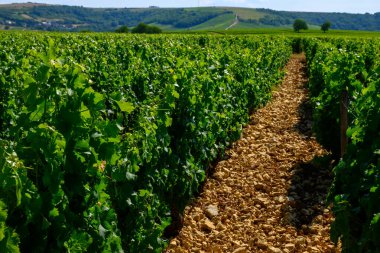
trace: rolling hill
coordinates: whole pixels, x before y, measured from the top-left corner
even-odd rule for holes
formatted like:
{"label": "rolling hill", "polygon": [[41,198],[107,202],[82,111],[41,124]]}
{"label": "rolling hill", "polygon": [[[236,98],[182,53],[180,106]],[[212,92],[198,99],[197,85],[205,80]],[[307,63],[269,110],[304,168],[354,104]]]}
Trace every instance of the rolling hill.
{"label": "rolling hill", "polygon": [[296,18],[302,18],[313,27],[321,25],[324,21],[331,21],[333,29],[356,30],[380,31],[380,13],[368,14],[328,13],[276,11],[267,9],[260,9],[225,7],[176,8],[160,8],[156,7],[144,8],[88,8],[77,6],[51,5],[34,3],[27,3],[23,4],[0,4],[0,29],[22,29],[41,30],[74,31],[88,30],[95,31],[113,31],[118,27],[124,25],[132,27],[141,22],[157,25],[167,31],[184,31],[213,30],[218,31],[228,29],[243,29],[277,27],[290,27]]}

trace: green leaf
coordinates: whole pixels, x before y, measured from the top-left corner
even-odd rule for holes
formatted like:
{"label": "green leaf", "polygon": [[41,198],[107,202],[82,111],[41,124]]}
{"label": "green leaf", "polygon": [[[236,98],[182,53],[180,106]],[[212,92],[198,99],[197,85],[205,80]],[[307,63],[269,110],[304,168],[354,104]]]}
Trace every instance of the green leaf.
{"label": "green leaf", "polygon": [[172,125],[172,118],[170,116],[166,115],[165,126],[168,127]]}
{"label": "green leaf", "polygon": [[0,203],[0,241],[2,241],[3,240],[5,236],[5,232],[6,224],[5,224],[7,217],[7,211],[5,203],[4,204],[1,200]]}
{"label": "green leaf", "polygon": [[148,190],[142,189],[140,191],[139,189],[139,194],[137,194],[141,197],[148,196],[150,195],[150,192]]}
{"label": "green leaf", "polygon": [[111,156],[110,163],[111,165],[115,165],[120,158],[121,156],[115,153]]}
{"label": "green leaf", "polygon": [[131,113],[134,109],[135,108],[132,103],[124,101],[120,100],[122,101],[117,101],[117,103],[121,111],[124,112]]}
{"label": "green leaf", "polygon": [[45,82],[49,79],[50,75],[50,67],[46,65],[42,65],[37,72],[37,80],[41,82]]}
{"label": "green leaf", "polygon": [[371,224],[372,226],[379,223],[380,221],[380,213],[376,213],[378,214],[375,214],[371,222]]}
{"label": "green leaf", "polygon": [[57,208],[53,208],[49,213],[49,217],[55,217],[59,216],[59,210]]}
{"label": "green leaf", "polygon": [[45,102],[43,102],[38,105],[37,104],[37,109],[33,112],[30,114],[29,119],[32,121],[40,121],[44,113],[45,109]]}
{"label": "green leaf", "polygon": [[354,128],[348,127],[347,132],[346,133],[348,138],[351,138],[355,130]]}
{"label": "green leaf", "polygon": [[75,89],[83,89],[85,86],[86,79],[85,76],[80,74],[80,75],[77,76],[74,80],[73,84]]}
{"label": "green leaf", "polygon": [[105,97],[101,94],[97,92],[93,94],[95,95],[94,98],[94,103],[95,105],[102,101],[104,98]]}
{"label": "green leaf", "polygon": [[180,95],[177,91],[173,90],[172,93],[172,94],[175,98],[179,99]]}
{"label": "green leaf", "polygon": [[75,147],[76,149],[87,150],[90,148],[89,141],[90,140],[80,140],[76,143]]}
{"label": "green leaf", "polygon": [[86,120],[86,119],[90,119],[91,118],[91,114],[90,111],[87,106],[86,106],[82,103],[81,107],[81,111],[80,113],[82,118]]}
{"label": "green leaf", "polygon": [[196,96],[192,96],[189,100],[189,101],[191,104],[195,104],[196,102]]}
{"label": "green leaf", "polygon": [[20,253],[19,247],[20,241],[18,234],[12,229],[10,228],[6,228],[5,231],[5,237],[4,239],[0,241],[0,252],[19,253]]}
{"label": "green leaf", "polygon": [[70,236],[69,240],[64,243],[64,247],[66,248],[68,252],[87,252],[88,247],[93,243],[93,240],[91,236],[85,232],[77,231],[73,231]]}

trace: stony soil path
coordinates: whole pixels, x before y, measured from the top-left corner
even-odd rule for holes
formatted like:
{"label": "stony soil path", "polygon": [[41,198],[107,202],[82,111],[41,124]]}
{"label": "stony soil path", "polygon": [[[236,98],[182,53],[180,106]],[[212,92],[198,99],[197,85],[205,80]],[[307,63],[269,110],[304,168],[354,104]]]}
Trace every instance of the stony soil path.
{"label": "stony soil path", "polygon": [[305,69],[305,59],[303,55],[293,55],[286,67],[287,74],[283,83],[274,91],[273,99],[269,104],[252,115],[251,122],[245,129],[242,137],[228,152],[229,158],[218,163],[212,176],[208,178],[199,197],[191,205],[185,209],[184,226],[177,237],[171,240],[167,252],[231,252],[235,253],[256,252],[338,252],[329,239],[329,228],[333,218],[330,210],[324,206],[324,202],[331,180],[328,166],[322,166],[313,158],[324,156],[326,152],[311,135],[310,112],[307,105],[308,94],[304,87],[307,80]]}

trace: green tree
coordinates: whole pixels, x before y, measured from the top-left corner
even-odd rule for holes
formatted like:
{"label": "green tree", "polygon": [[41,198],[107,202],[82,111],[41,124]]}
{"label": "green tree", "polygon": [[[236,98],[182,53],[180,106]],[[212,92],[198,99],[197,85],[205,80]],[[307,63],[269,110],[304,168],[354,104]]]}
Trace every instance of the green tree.
{"label": "green tree", "polygon": [[129,30],[127,26],[125,25],[119,27],[114,31],[117,33],[128,33]]}
{"label": "green tree", "polygon": [[145,24],[145,23],[141,23],[132,29],[132,33],[149,33],[147,34],[161,33],[162,31],[159,27],[148,25]]}
{"label": "green tree", "polygon": [[159,27],[155,26],[148,26],[147,34],[148,33],[154,34],[161,33],[162,33],[162,31]]}
{"label": "green tree", "polygon": [[296,32],[300,32],[301,29],[306,30],[308,29],[308,25],[307,24],[304,20],[300,19],[296,19],[293,24],[294,31]]}
{"label": "green tree", "polygon": [[332,24],[328,21],[326,22],[321,25],[321,29],[324,33],[330,29],[331,25]]}
{"label": "green tree", "polygon": [[140,23],[130,31],[133,33],[145,33],[146,29],[147,29],[147,25],[144,23]]}

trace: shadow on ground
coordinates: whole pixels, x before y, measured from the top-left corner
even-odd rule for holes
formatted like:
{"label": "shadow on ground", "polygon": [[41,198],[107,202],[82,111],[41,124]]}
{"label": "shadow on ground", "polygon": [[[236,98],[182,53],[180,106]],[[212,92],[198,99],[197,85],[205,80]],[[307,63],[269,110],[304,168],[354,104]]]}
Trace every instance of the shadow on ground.
{"label": "shadow on ground", "polygon": [[294,127],[300,134],[309,138],[313,136],[312,125],[312,106],[309,100],[304,100],[300,105],[298,109],[298,113],[300,118],[300,120]]}
{"label": "shadow on ground", "polygon": [[287,204],[283,207],[282,212],[283,222],[299,229],[303,229],[312,223],[313,219],[320,215],[323,215],[327,205],[326,200],[327,195],[332,182],[331,169],[330,163],[331,159],[329,155],[322,157],[317,157],[312,161],[308,163],[300,163],[295,165],[292,169],[291,184],[288,190],[287,195],[289,200]]}

